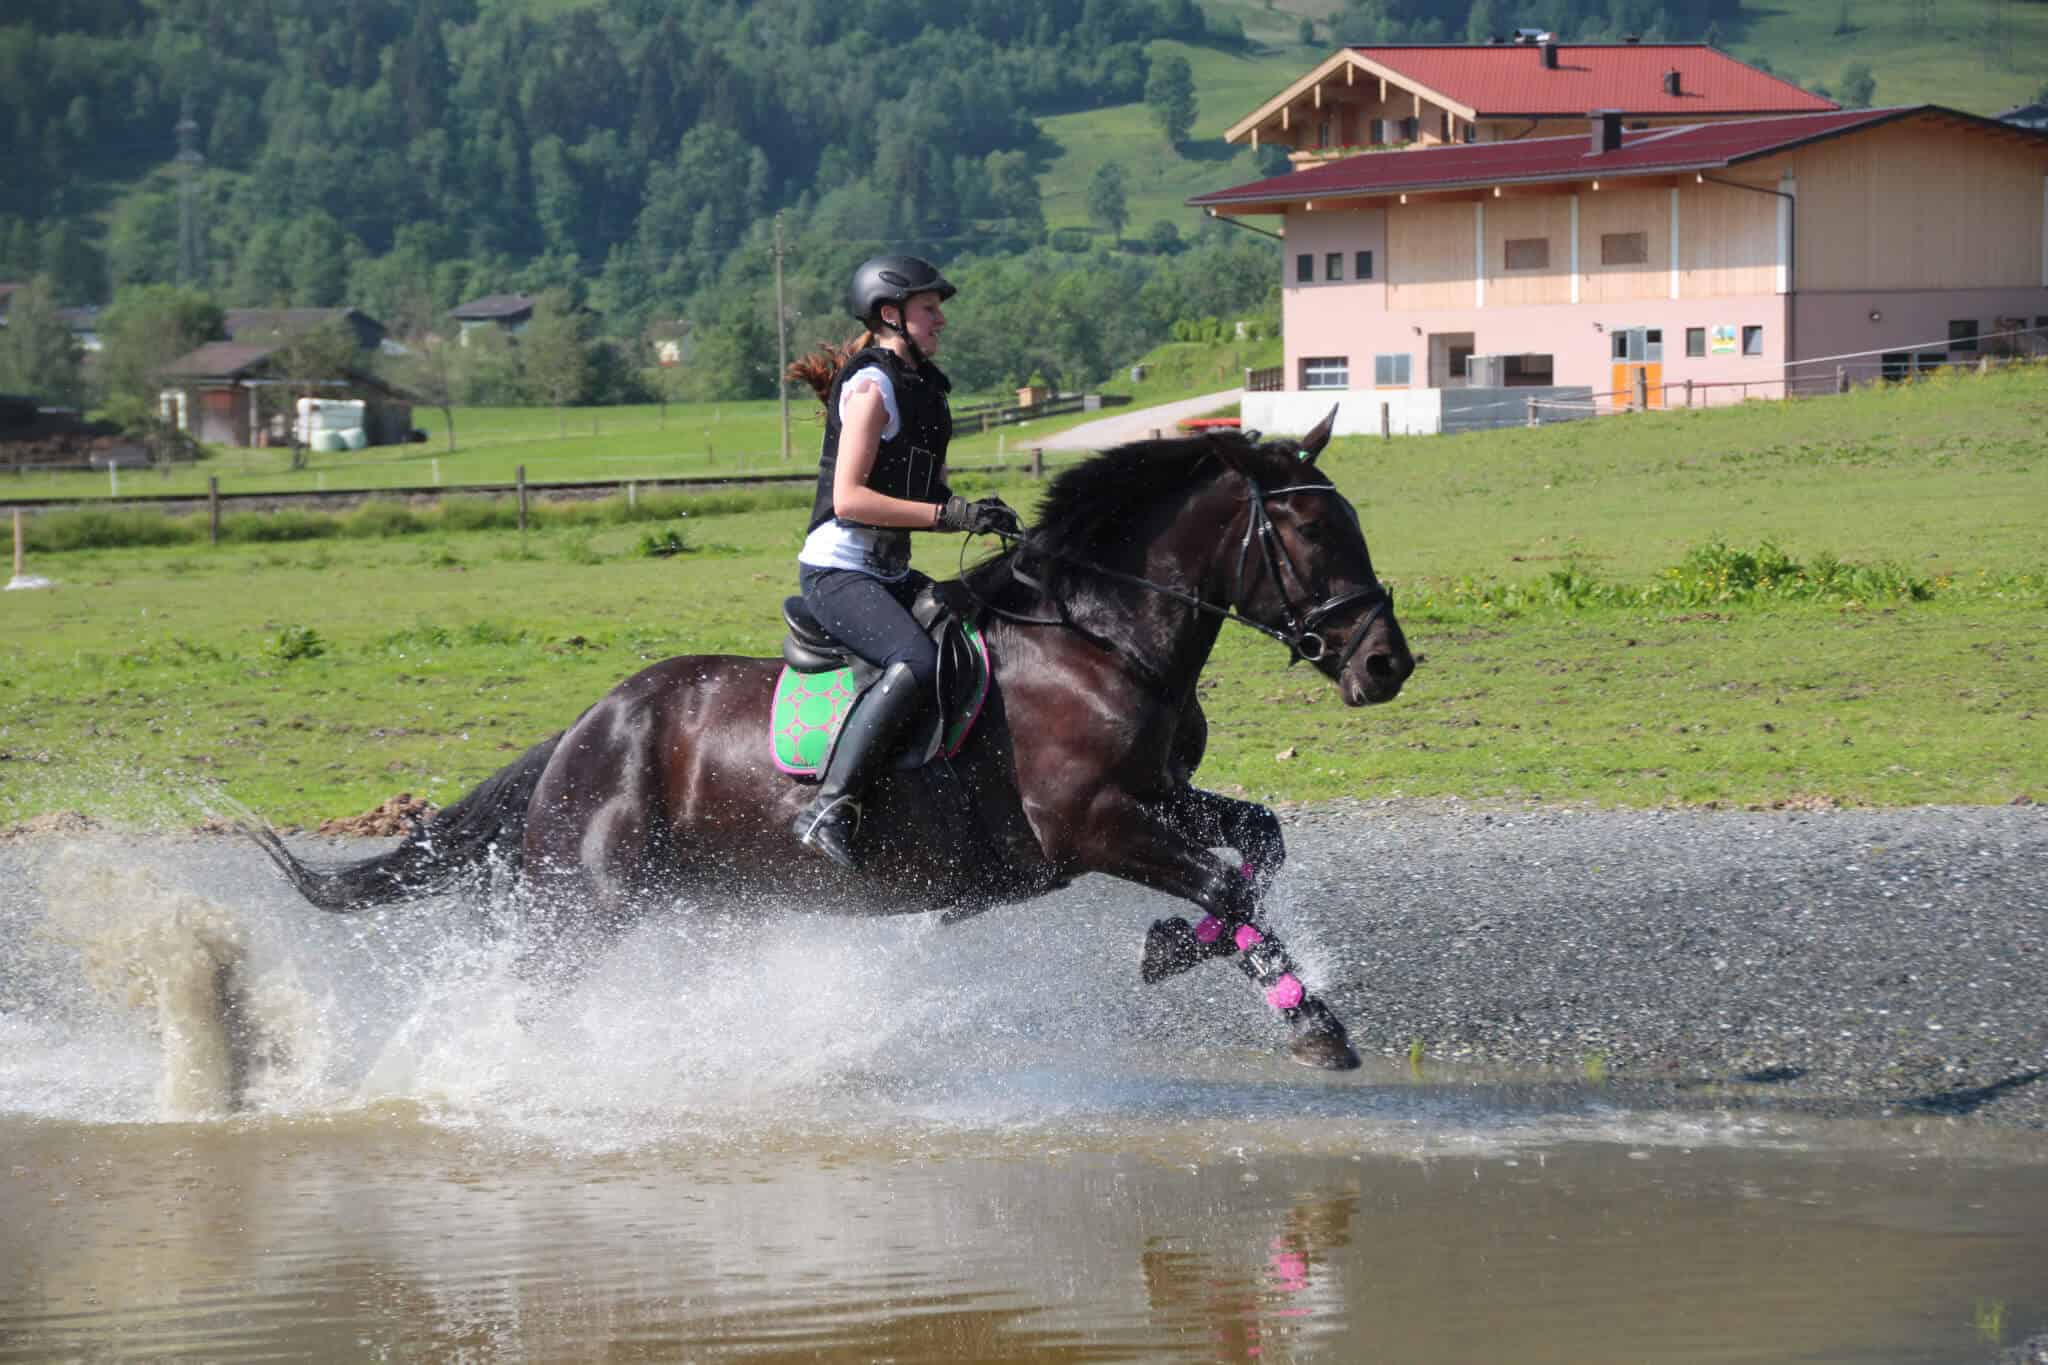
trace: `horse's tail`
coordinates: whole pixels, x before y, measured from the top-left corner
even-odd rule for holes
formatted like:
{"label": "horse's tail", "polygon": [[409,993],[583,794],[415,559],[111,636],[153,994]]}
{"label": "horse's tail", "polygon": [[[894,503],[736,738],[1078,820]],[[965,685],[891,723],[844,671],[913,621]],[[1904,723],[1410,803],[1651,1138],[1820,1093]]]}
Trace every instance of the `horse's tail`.
{"label": "horse's tail", "polygon": [[513,872],[518,870],[529,805],[541,777],[563,736],[559,733],[535,746],[408,835],[400,845],[382,854],[336,867],[316,870],[299,861],[268,826],[241,826],[308,901],[325,911],[346,912],[410,900],[438,892],[496,853]]}

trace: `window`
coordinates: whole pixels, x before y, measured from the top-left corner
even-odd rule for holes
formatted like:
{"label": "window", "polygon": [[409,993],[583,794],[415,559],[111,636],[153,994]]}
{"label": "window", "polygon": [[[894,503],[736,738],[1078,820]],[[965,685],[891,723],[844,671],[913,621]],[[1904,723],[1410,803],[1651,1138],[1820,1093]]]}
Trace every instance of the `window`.
{"label": "window", "polygon": [[1420,122],[1418,118],[1410,117],[1399,120],[1399,136],[1401,141],[1412,142],[1419,138]]}
{"label": "window", "polygon": [[1301,388],[1305,390],[1340,390],[1348,388],[1348,359],[1344,357],[1305,357],[1300,361],[1301,375]]}
{"label": "window", "polygon": [[1379,387],[1405,387],[1411,384],[1411,357],[1406,353],[1376,355],[1375,360],[1375,385]]}
{"label": "window", "polygon": [[1508,239],[1505,243],[1505,270],[1546,270],[1549,265],[1549,240],[1545,238],[1525,238],[1521,239]]}
{"label": "window", "polygon": [[1529,386],[1551,386],[1554,381],[1554,361],[1552,356],[1547,354],[1512,354],[1505,357],[1503,383],[1508,387]]}
{"label": "window", "polygon": [[1688,327],[1685,332],[1685,355],[1689,358],[1699,358],[1706,356],[1706,329],[1702,327]]}
{"label": "window", "polygon": [[1978,350],[1979,342],[1978,321],[1973,319],[1968,320],[1953,320],[1948,323],[1949,350],[1954,351],[1964,351],[1973,352]]}
{"label": "window", "polygon": [[1764,328],[1759,325],[1745,325],[1742,329],[1742,354],[1746,356],[1762,356],[1764,352],[1763,339]]}
{"label": "window", "polygon": [[1662,361],[1662,328],[1610,328],[1612,360],[1616,362],[1657,363]]}
{"label": "window", "polygon": [[1326,254],[1325,261],[1325,280],[1331,282],[1341,282],[1344,277],[1344,256],[1342,252],[1331,252]]}
{"label": "window", "polygon": [[1313,254],[1303,253],[1296,256],[1296,277],[1297,283],[1306,283],[1313,282]]}
{"label": "window", "polygon": [[1371,250],[1355,251],[1355,278],[1359,280],[1369,280],[1373,278],[1374,254]]}
{"label": "window", "polygon": [[1606,266],[1645,265],[1648,260],[1648,234],[1644,232],[1627,233],[1602,233],[1601,238],[1601,265]]}
{"label": "window", "polygon": [[1881,357],[1881,376],[1884,380],[1891,381],[1901,380],[1910,376],[1913,369],[1913,355],[1909,352],[1886,352]]}

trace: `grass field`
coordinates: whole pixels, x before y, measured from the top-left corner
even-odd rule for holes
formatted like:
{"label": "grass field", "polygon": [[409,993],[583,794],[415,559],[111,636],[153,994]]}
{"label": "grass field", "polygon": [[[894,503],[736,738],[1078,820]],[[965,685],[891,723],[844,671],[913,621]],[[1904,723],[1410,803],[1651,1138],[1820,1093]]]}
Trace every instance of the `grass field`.
{"label": "grass field", "polygon": [[1223,130],[1296,79],[1329,53],[1320,49],[1289,44],[1244,55],[1162,39],[1147,47],[1155,62],[1173,54],[1187,58],[1193,70],[1198,102],[1197,118],[1189,144],[1178,150],[1169,146],[1142,102],[1040,118],[1043,141],[1054,149],[1040,177],[1041,198],[1048,227],[1089,227],[1086,194],[1089,182],[1101,165],[1115,161],[1123,173],[1129,218],[1122,235],[1136,240],[1156,221],[1171,221],[1186,237],[1200,224],[1200,214],[1185,204],[1189,196],[1258,178],[1250,149],[1222,143]]}
{"label": "grass field", "polygon": [[[2048,371],[2034,368],[1788,404],[1650,414],[1531,431],[1337,443],[1323,461],[1357,503],[1422,665],[1399,701],[1367,712],[1344,709],[1327,684],[1248,631],[1227,632],[1204,680],[1213,738],[1203,781],[1266,799],[1404,795],[1615,803],[2006,802],[2048,787]],[[679,652],[773,653],[802,517],[786,506],[641,524],[598,522],[385,538],[43,555],[32,567],[60,586],[0,597],[8,664],[0,673],[0,822],[64,807],[131,820],[190,823],[195,796],[214,784],[279,821],[355,813],[402,789],[446,802],[648,661]],[[1833,556],[1846,563],[1832,590],[1803,598],[1782,566],[1754,583],[1738,572],[1770,544],[1819,575]],[[948,575],[958,542],[932,537],[919,563]],[[672,529],[690,552],[653,559],[640,546]],[[1037,491],[1021,479],[1001,491],[1028,510]]]}
{"label": "grass field", "polygon": [[[585,408],[457,408],[455,415],[457,451],[448,453],[443,416],[435,409],[417,409],[414,420],[434,436],[428,443],[339,454],[308,454],[306,468],[294,471],[285,450],[221,448],[205,460],[151,471],[0,475],[0,507],[11,497],[101,499],[142,494],[204,494],[209,476],[219,480],[222,492],[297,492],[511,483],[522,464],[531,483],[694,476],[781,474],[814,470],[821,430],[816,402],[807,392],[790,403],[791,461],[782,461],[780,408],[774,400]],[[1280,342],[1215,345],[1169,342],[1143,357],[1146,380],[1131,384],[1126,370],[1106,392],[1140,406],[1168,402],[1240,383],[1244,367],[1279,363]],[[1039,439],[1101,415],[1075,412],[1004,427],[988,433],[966,432],[951,446],[953,462],[968,465],[1014,458]],[[1004,399],[1004,394],[962,398],[956,408]]]}

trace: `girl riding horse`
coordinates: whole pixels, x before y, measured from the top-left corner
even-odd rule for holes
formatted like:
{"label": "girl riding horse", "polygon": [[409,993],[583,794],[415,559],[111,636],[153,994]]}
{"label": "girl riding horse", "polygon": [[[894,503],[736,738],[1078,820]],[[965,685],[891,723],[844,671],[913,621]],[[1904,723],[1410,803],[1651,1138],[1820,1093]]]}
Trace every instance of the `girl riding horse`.
{"label": "girl riding horse", "polygon": [[798,557],[801,594],[816,621],[831,635],[884,673],[847,719],[816,794],[792,825],[798,841],[854,871],[862,792],[935,691],[936,648],[909,610],[918,592],[929,580],[909,568],[911,530],[1019,533],[1018,518],[998,497],[968,503],[946,487],[945,459],[950,436],[949,381],[933,361],[945,323],[940,305],[957,291],[932,264],[915,256],[892,255],[868,259],[853,273],[846,308],[867,329],[843,354],[830,352],[798,362],[791,373],[814,384],[825,404],[825,426],[816,494],[806,538]]}

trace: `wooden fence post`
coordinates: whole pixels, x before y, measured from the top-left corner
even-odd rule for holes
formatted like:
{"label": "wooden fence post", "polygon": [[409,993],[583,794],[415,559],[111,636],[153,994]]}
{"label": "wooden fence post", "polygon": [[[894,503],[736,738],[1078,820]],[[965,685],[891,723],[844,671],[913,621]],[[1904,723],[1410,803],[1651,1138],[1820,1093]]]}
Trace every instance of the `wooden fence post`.
{"label": "wooden fence post", "polygon": [[221,519],[219,493],[219,481],[217,476],[208,476],[208,502],[209,544],[217,546],[219,542]]}
{"label": "wooden fence post", "polygon": [[1630,371],[1630,406],[1637,410],[1646,410],[1649,404],[1647,368],[1637,367]]}
{"label": "wooden fence post", "polygon": [[516,468],[516,487],[518,522],[518,530],[524,535],[528,526],[528,497],[526,475],[526,467],[522,464]]}
{"label": "wooden fence post", "polygon": [[1526,425],[1531,428],[1539,427],[1540,423],[1538,402],[1535,398],[1526,399]]}
{"label": "wooden fence post", "polygon": [[1044,476],[1044,448],[1035,446],[1030,449],[1030,475],[1035,480],[1042,480]]}
{"label": "wooden fence post", "polygon": [[1835,393],[1844,395],[1849,389],[1846,366],[1837,364],[1836,369],[1836,378]]}
{"label": "wooden fence post", "polygon": [[1694,381],[1689,378],[1684,383],[1685,399],[1685,406],[1689,409],[1694,406]]}
{"label": "wooden fence post", "polygon": [[1391,421],[1390,404],[1383,401],[1380,405],[1380,433],[1383,440],[1391,440]]}

